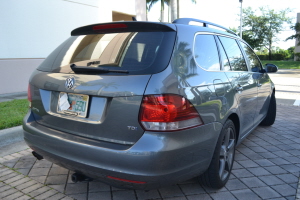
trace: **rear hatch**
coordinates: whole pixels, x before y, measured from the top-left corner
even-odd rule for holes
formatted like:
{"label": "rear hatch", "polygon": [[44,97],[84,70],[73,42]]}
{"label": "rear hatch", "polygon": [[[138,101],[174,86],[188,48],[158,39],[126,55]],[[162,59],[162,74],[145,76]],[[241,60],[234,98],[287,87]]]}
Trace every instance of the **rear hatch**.
{"label": "rear hatch", "polygon": [[142,22],[121,22],[117,23],[96,24],[78,28],[72,31],[72,36],[51,53],[32,75],[29,86],[32,98],[31,107],[35,118],[38,123],[54,129],[62,131],[68,134],[72,134],[92,139],[130,145],[134,144],[142,135],[144,131],[140,125],[138,117],[141,101],[148,82],[152,74],[161,72],[168,66],[174,46],[176,34],[174,25],[167,25],[158,23]]}

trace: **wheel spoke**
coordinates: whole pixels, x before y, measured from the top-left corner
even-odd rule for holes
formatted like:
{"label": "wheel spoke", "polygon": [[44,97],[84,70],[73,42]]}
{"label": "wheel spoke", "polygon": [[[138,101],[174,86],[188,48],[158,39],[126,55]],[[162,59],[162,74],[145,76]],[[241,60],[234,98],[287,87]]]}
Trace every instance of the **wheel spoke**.
{"label": "wheel spoke", "polygon": [[227,148],[229,143],[230,136],[231,134],[230,133],[230,129],[228,129],[226,133],[225,133],[223,145]]}
{"label": "wheel spoke", "polygon": [[227,158],[228,166],[228,170],[230,170],[233,163],[233,159],[235,144],[235,140],[233,135],[231,131],[231,136],[228,147],[226,148],[228,148],[227,151]]}
{"label": "wheel spoke", "polygon": [[231,140],[230,141],[229,146],[227,148],[227,152],[229,153],[233,153],[235,146],[235,140],[233,139]]}
{"label": "wheel spoke", "polygon": [[233,153],[230,153],[227,158],[228,168],[229,171],[233,163]]}
{"label": "wheel spoke", "polygon": [[223,139],[220,151],[219,166],[219,174],[220,178],[222,181],[226,179],[228,176],[233,163],[233,159],[235,143],[234,133],[232,129],[233,128],[228,128],[225,133]]}
{"label": "wheel spoke", "polygon": [[227,147],[227,151],[230,151],[234,149],[235,140],[233,139],[232,138],[229,142],[229,143]]}
{"label": "wheel spoke", "polygon": [[222,180],[224,175],[225,169],[225,160],[224,159],[220,159],[219,164],[219,175]]}
{"label": "wheel spoke", "polygon": [[223,144],[221,147],[220,154],[220,159],[223,159],[226,153],[226,148]]}

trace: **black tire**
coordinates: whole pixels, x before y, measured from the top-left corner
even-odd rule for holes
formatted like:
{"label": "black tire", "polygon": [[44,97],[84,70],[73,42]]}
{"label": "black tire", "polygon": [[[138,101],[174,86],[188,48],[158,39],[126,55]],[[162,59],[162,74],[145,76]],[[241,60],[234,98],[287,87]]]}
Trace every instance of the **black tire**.
{"label": "black tire", "polygon": [[232,168],[234,160],[236,141],[236,133],[234,124],[229,118],[225,123],[223,127],[219,137],[217,143],[210,165],[206,172],[200,175],[199,179],[202,184],[209,187],[217,189],[222,188],[227,182],[231,173]]}
{"label": "black tire", "polygon": [[264,119],[260,124],[262,126],[270,126],[274,124],[276,117],[276,100],[274,92],[271,96],[270,102],[266,117]]}

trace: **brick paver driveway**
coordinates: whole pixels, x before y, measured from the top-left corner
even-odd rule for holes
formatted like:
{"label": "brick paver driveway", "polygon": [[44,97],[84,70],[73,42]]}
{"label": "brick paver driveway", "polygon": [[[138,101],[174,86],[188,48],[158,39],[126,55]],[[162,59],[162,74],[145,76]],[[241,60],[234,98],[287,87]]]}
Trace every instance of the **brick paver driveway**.
{"label": "brick paver driveway", "polygon": [[32,156],[30,149],[0,158],[0,199],[69,199],[130,200],[159,199],[187,200],[216,199],[240,199],[244,200],[249,199],[296,199],[299,178],[300,166],[300,125],[299,121],[300,111],[300,107],[278,105],[277,110],[277,118],[275,124],[270,127],[259,127],[242,142],[237,148],[234,166],[230,179],[226,186],[220,190],[215,190],[201,186],[195,178],[179,184],[155,190],[146,191],[136,190],[123,190],[111,187],[96,181],[91,182],[71,183],[70,178],[71,172],[52,163],[44,160],[38,161]]}

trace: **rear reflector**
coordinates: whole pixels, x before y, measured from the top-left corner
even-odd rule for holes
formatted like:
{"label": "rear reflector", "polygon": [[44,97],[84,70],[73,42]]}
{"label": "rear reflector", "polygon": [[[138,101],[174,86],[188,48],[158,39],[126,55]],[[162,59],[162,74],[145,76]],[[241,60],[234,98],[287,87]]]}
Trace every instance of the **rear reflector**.
{"label": "rear reflector", "polygon": [[114,29],[127,28],[127,25],[125,24],[102,24],[104,25],[99,25],[93,26],[93,29],[94,31],[106,29]]}
{"label": "rear reflector", "polygon": [[160,131],[174,131],[193,127],[202,125],[203,123],[200,116],[194,106],[185,98],[181,96],[172,94],[166,94],[162,95],[147,95],[143,97],[139,118],[141,123],[145,130]]}
{"label": "rear reflector", "polygon": [[108,178],[120,181],[133,183],[140,184],[144,184],[147,182],[137,181],[130,180],[118,178],[117,177],[107,176],[107,178]]}
{"label": "rear reflector", "polygon": [[31,107],[32,98],[31,91],[31,87],[29,83],[28,85],[28,89],[27,96],[28,94],[29,107]]}

